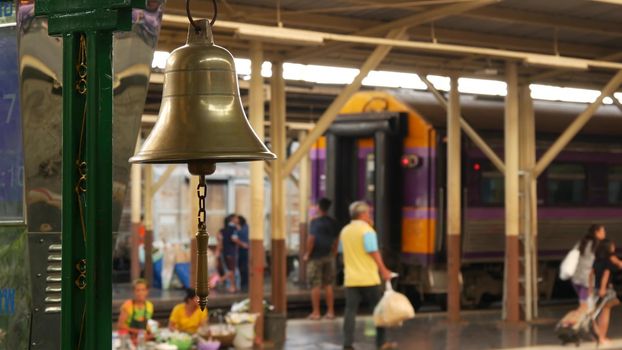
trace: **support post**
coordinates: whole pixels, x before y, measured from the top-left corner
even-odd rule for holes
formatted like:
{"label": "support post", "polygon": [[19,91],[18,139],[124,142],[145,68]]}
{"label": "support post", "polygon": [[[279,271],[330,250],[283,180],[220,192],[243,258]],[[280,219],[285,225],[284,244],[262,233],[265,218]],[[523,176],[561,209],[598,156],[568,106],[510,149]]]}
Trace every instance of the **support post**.
{"label": "support post", "polygon": [[[132,228],[131,251],[131,280],[135,280],[140,277],[139,246],[141,222],[141,210],[142,178],[141,166],[138,164],[131,164],[131,218]],[[140,150],[141,142],[141,138],[139,134],[136,146],[136,151]]]}
{"label": "support post", "polygon": [[62,283],[61,340],[63,349],[111,349],[112,315],[112,138],[113,106],[112,63],[112,32],[121,30],[130,31],[132,7],[140,7],[140,1],[134,0],[122,2],[87,0],[77,2],[70,0],[35,0],[35,16],[48,16],[48,34],[63,37],[63,167],[62,178],[63,208],[62,233]]}
{"label": "support post", "polygon": [[[362,65],[358,74],[350,84],[345,86],[344,88],[326,110],[320,118],[305,140],[301,143],[299,147],[287,160],[284,165],[282,177],[286,177],[292,172],[295,166],[309,151],[311,147],[324,133],[330,126],[335,119],[341,109],[347,102],[360,88],[364,79],[370,71],[376,69],[380,63],[390,51],[392,47],[383,45],[377,47]],[[393,39],[397,39],[401,38],[405,35],[407,27],[396,29],[392,29],[385,38]]]}
{"label": "support post", "polygon": [[[299,255],[299,285],[306,285],[307,279],[307,272],[306,274],[307,264],[303,258],[307,248],[306,245],[308,230],[308,220],[310,192],[310,162],[308,154],[301,159],[300,166],[300,172],[298,181],[299,199],[299,240],[300,244]],[[300,144],[306,137],[308,133],[305,129],[298,132],[298,139]]]}
{"label": "support post", "polygon": [[87,100],[86,145],[87,181],[89,185],[86,194],[86,261],[87,265],[86,314],[91,316],[91,321],[86,326],[86,333],[85,344],[87,349],[106,349],[111,347],[112,318],[110,313],[112,302],[112,210],[112,106],[113,102],[112,85],[112,31],[95,31],[86,33],[87,47],[87,74],[88,78],[87,83]]}
{"label": "support post", "polygon": [[[259,347],[263,342],[264,317],[263,312],[264,286],[265,254],[264,247],[264,170],[265,162],[250,162],[250,171],[251,211],[249,225],[250,245],[249,292],[251,312],[259,314],[256,324],[255,331],[256,336],[255,342]],[[263,62],[262,42],[253,41],[250,46],[251,74],[249,97],[249,115],[250,123],[260,140],[264,139],[265,112],[264,108],[265,98],[263,88],[263,79],[261,75],[261,66]]]}
{"label": "support post", "polygon": [[[164,172],[152,186],[152,193],[156,193],[168,180],[177,167],[177,164],[168,164],[167,167]],[[194,192],[193,196],[196,196],[196,187]],[[198,185],[198,180],[197,183]]]}
{"label": "support post", "polygon": [[519,243],[518,239],[519,229],[519,144],[518,101],[518,79],[517,66],[515,62],[507,62],[506,67],[507,93],[506,97],[505,116],[505,215],[506,252],[505,257],[505,298],[504,302],[505,320],[509,322],[516,322],[520,321],[519,306]]}
{"label": "support post", "polygon": [[282,74],[282,62],[275,62],[272,66],[271,95],[270,115],[271,127],[270,131],[272,150],[278,157],[272,164],[271,183],[272,188],[271,195],[271,202],[272,208],[271,212],[272,240],[271,258],[272,286],[272,301],[276,312],[286,314],[286,263],[285,226],[285,204],[283,167],[284,163],[286,142],[285,125],[285,97],[284,82]]}
{"label": "support post", "polygon": [[460,248],[461,222],[461,143],[460,120],[460,105],[458,87],[458,78],[454,76],[450,81],[450,94],[449,107],[447,111],[447,211],[447,239],[448,290],[447,302],[448,312],[448,321],[457,323],[460,319]]}
{"label": "support post", "polygon": [[520,183],[521,201],[520,205],[521,211],[520,230],[524,238],[525,310],[525,321],[530,321],[537,317],[538,302],[537,265],[538,260],[537,249],[537,179],[533,176],[532,171],[535,165],[536,155],[535,117],[529,85],[525,84],[519,87],[519,110],[520,116],[519,120],[520,152],[520,167],[523,177]]}
{"label": "support post", "polygon": [[145,196],[144,205],[144,217],[145,233],[144,244],[145,258],[144,279],[147,281],[149,285],[152,285],[153,279],[153,257],[152,259],[153,251],[153,211],[152,207],[153,199],[153,192],[152,188],[153,182],[153,165],[148,164],[144,166],[144,198]]}
{"label": "support post", "polygon": [[[79,173],[76,166],[80,145],[80,137],[82,121],[82,109],[85,103],[85,97],[73,89],[66,89],[63,94],[63,175],[62,192],[64,200],[62,202],[62,266],[61,337],[64,348],[70,348],[85,349],[81,341],[83,336],[80,331],[82,324],[82,315],[86,302],[84,290],[76,287],[76,274],[75,263],[85,258],[85,243],[81,231],[81,203],[76,196],[75,187],[79,180]],[[63,61],[65,67],[76,67],[79,47],[79,34],[70,34],[63,37]],[[64,72],[63,79],[63,86],[74,86],[77,76],[76,69],[69,69]]]}
{"label": "support post", "polygon": [[[463,116],[460,116],[460,126],[464,132],[472,141],[488,158],[502,174],[505,172],[505,166],[503,162],[496,153],[474,129],[468,123]],[[424,74],[419,74],[420,79],[424,82],[439,104],[448,112],[449,103],[427,78]]]}

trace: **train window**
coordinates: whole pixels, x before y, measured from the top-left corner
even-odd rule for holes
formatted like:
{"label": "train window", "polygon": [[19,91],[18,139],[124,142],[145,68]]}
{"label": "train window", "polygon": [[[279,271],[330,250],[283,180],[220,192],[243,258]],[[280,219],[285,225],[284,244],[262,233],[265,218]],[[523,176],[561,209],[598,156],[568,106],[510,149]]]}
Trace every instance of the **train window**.
{"label": "train window", "polygon": [[373,203],[374,199],[375,189],[375,157],[374,153],[369,153],[366,158],[365,163],[366,164],[365,169],[365,198],[368,202]]}
{"label": "train window", "polygon": [[549,205],[569,205],[580,204],[585,201],[586,183],[586,175],[584,166],[579,164],[552,164],[547,171],[547,189],[548,195],[547,197]]}
{"label": "train window", "polygon": [[622,166],[618,165],[619,166],[610,166],[608,173],[608,200],[609,204],[622,204]]}
{"label": "train window", "polygon": [[489,205],[502,205],[504,201],[504,177],[490,162],[486,162],[482,164],[477,163],[481,176],[480,187],[480,200],[482,204]]}

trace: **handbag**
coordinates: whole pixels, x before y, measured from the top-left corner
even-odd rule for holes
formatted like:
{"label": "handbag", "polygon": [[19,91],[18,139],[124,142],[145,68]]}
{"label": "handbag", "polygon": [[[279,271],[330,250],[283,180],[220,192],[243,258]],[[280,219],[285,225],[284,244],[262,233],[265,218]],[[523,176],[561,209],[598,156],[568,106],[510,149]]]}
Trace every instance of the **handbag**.
{"label": "handbag", "polygon": [[563,260],[560,266],[559,277],[562,280],[567,280],[571,278],[575,273],[579,262],[580,254],[578,245],[575,245],[567,254]]}

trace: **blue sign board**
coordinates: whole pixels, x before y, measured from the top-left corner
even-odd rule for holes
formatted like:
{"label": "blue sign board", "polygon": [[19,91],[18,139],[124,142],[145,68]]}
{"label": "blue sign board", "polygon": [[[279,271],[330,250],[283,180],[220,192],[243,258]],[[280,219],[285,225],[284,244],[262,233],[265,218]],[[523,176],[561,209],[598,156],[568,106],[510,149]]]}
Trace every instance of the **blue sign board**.
{"label": "blue sign board", "polygon": [[0,0],[0,26],[15,25],[16,19],[16,7],[14,1]]}
{"label": "blue sign board", "polygon": [[[0,27],[0,160],[0,221],[13,220],[23,220],[23,165],[22,130],[19,103],[19,81],[17,35],[15,26]],[[0,6],[5,3],[0,1]],[[4,10],[0,7],[0,12]]]}

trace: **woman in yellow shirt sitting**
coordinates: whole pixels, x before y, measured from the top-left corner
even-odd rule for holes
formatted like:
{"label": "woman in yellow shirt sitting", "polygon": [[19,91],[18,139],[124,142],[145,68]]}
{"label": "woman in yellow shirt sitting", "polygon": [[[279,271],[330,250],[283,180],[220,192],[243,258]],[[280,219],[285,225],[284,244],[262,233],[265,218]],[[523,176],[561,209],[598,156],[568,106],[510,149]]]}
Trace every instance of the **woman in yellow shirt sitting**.
{"label": "woman in yellow shirt sitting", "polygon": [[174,307],[169,318],[169,329],[192,334],[196,333],[199,327],[207,323],[207,309],[201,311],[198,305],[196,293],[194,289],[187,289],[185,298],[184,299],[184,303],[179,304]]}

